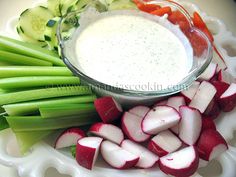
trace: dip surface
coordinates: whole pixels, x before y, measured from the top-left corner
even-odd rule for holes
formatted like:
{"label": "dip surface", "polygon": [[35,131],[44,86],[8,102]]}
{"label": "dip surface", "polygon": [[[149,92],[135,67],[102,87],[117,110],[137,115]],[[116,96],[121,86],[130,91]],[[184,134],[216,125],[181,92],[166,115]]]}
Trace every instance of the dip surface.
{"label": "dip surface", "polygon": [[180,39],[171,31],[167,28],[152,20],[142,16],[128,15],[119,15],[109,16],[97,20],[85,27],[77,37],[75,47],[75,52],[78,64],[83,73],[96,80],[109,85],[129,90],[148,91],[153,91],[167,88],[180,82],[188,73],[192,66],[192,58],[189,58],[188,52]]}

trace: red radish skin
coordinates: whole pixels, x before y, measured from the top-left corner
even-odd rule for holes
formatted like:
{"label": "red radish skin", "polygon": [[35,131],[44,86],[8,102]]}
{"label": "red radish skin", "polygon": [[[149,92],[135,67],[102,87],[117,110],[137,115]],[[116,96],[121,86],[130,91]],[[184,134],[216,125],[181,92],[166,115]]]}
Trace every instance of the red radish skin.
{"label": "red radish skin", "polygon": [[216,130],[216,126],[212,118],[210,117],[204,117],[202,120],[202,132],[209,129]]}
{"label": "red radish skin", "polygon": [[220,81],[228,84],[235,83],[235,79],[230,73],[225,70],[220,70],[218,74],[218,81]]}
{"label": "red radish skin", "polygon": [[230,85],[227,83],[219,81],[215,81],[211,82],[215,87],[217,91],[215,97],[216,100],[219,100],[220,96],[227,90]]}
{"label": "red radish skin", "polygon": [[199,162],[199,156],[197,151],[195,147],[191,146],[178,151],[173,153],[172,153],[160,158],[159,162],[159,166],[162,171],[167,174],[170,175],[178,177],[188,177],[192,175],[197,171]]}
{"label": "red radish skin", "polygon": [[195,95],[200,85],[200,82],[196,81],[190,86],[190,87],[185,90],[181,91],[181,94],[185,99],[186,104],[189,104]]}
{"label": "red radish skin", "polygon": [[78,140],[86,136],[85,132],[82,130],[78,128],[70,128],[66,130],[62,133],[61,134],[57,139],[55,144],[55,148],[58,149],[69,147],[73,145],[76,145]]}
{"label": "red radish skin", "polygon": [[204,112],[207,108],[210,103],[213,99],[216,93],[217,92],[215,87],[210,82],[204,81],[200,84],[200,85],[195,95],[189,105],[191,107],[197,108],[201,113],[205,113]]}
{"label": "red radish skin", "polygon": [[182,143],[177,136],[174,135],[171,131],[167,130],[162,132],[161,132],[151,139],[148,144],[148,149],[159,156],[160,157],[164,156],[177,150],[182,146]]}
{"label": "red radish skin", "polygon": [[199,139],[197,146],[200,158],[204,159],[202,160],[210,161],[215,158],[217,157],[228,149],[228,146],[225,140],[219,132],[215,130],[210,129],[206,129],[208,130],[203,131]]}
{"label": "red radish skin", "polygon": [[149,112],[150,108],[146,106],[135,106],[135,107],[129,110],[128,112],[129,112],[143,118],[148,112]]}
{"label": "red radish skin", "polygon": [[139,159],[139,157],[125,150],[119,146],[109,141],[103,141],[101,145],[101,153],[104,160],[112,167],[118,169],[128,169],[133,167],[138,163]]}
{"label": "red radish skin", "polygon": [[200,135],[202,126],[202,117],[200,111],[194,108],[186,106],[181,106],[179,111],[182,118],[179,125],[179,137],[182,141],[188,145],[194,145],[197,141]]}
{"label": "red radish skin", "polygon": [[199,76],[198,80],[203,81],[203,80],[208,81],[212,79],[215,75],[217,73],[217,69],[218,65],[214,63],[210,63],[206,70]]}
{"label": "red radish skin", "polygon": [[116,126],[111,124],[107,124],[99,122],[92,125],[89,130],[89,133],[91,133],[95,135],[99,136],[103,138],[111,141],[117,144],[120,144],[124,139],[124,135],[122,131],[119,127]]}
{"label": "red radish skin", "polygon": [[121,126],[123,131],[127,137],[131,140],[135,142],[143,142],[147,141],[150,137],[150,135],[146,134],[142,131],[141,125],[143,118],[133,114],[129,112],[125,112],[122,118],[121,122]]}
{"label": "red radish skin", "polygon": [[79,165],[90,170],[93,168],[94,164],[96,161],[100,147],[100,145],[103,139],[98,137],[86,137],[79,140],[76,146],[76,161],[77,161]]}
{"label": "red radish skin", "polygon": [[142,122],[142,129],[144,133],[150,134],[154,135],[160,132],[168,129],[178,124],[181,118],[177,110],[169,106],[158,106],[155,108],[150,110],[144,118]]}
{"label": "red radish skin", "polygon": [[116,102],[114,98],[110,97],[103,97],[95,100],[94,103],[96,109],[100,117],[104,123],[110,123],[118,119],[119,119],[122,114],[123,111],[121,105],[117,102]]}
{"label": "red radish skin", "polygon": [[233,110],[236,105],[236,84],[232,83],[229,87],[221,96],[219,100],[219,104],[222,110],[222,111],[227,112],[229,112]]}
{"label": "red radish skin", "polygon": [[214,97],[213,99],[210,104],[209,104],[207,108],[203,114],[205,116],[209,116],[213,118],[211,119],[215,119],[218,118],[219,114],[220,116],[221,111],[219,106],[218,103]]}
{"label": "red radish skin", "polygon": [[159,157],[141,145],[134,142],[130,140],[125,140],[121,143],[121,147],[131,153],[138,156],[139,158],[139,160],[135,166],[136,167],[145,169],[150,168],[152,168],[155,164],[156,166],[158,159],[159,161]]}

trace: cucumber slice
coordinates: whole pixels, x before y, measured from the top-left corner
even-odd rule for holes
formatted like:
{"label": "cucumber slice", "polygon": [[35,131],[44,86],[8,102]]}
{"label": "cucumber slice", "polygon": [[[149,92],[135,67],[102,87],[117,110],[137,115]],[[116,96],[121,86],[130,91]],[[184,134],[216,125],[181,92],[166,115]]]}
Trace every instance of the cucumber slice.
{"label": "cucumber slice", "polygon": [[60,21],[60,17],[54,17],[54,18],[49,20],[46,25],[45,31],[44,32],[44,36],[45,40],[48,45],[50,50],[57,50],[58,48],[58,43],[57,36],[56,32],[57,34],[57,29],[59,21]]}
{"label": "cucumber slice", "polygon": [[117,10],[132,9],[137,9],[137,7],[133,1],[129,0],[114,0],[114,2],[113,0],[109,6],[108,5],[108,10]]}
{"label": "cucumber slice", "polygon": [[77,0],[77,3],[76,1],[74,9],[77,10],[81,10],[85,8],[86,6],[92,2],[92,0]]}
{"label": "cucumber slice", "polygon": [[28,36],[38,41],[44,41],[44,33],[46,25],[48,21],[48,20],[53,18],[53,15],[50,10],[42,6],[39,6],[32,8],[25,11],[21,14],[19,20],[18,25],[23,33]]}
{"label": "cucumber slice", "polygon": [[61,0],[60,3],[61,10],[61,14],[62,16],[66,15],[66,14],[71,12],[72,11],[73,11],[75,3],[76,5],[77,0]]}
{"label": "cucumber slice", "polygon": [[26,35],[20,26],[17,26],[16,28],[17,32],[21,39],[22,40],[26,42],[27,42],[39,45],[41,47],[47,47],[47,43],[44,41],[40,41],[33,39],[33,38]]}
{"label": "cucumber slice", "polygon": [[59,17],[62,16],[61,13],[61,6],[60,1],[62,0],[48,0],[47,2],[47,6],[50,11],[52,12],[55,17]]}

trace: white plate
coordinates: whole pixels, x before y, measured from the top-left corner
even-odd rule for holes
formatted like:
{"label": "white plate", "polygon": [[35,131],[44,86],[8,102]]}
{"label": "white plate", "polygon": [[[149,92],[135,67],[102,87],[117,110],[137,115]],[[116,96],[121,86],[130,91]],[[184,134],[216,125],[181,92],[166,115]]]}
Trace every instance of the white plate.
{"label": "white plate", "polygon": [[[77,164],[67,151],[58,151],[53,148],[48,143],[42,142],[39,143],[33,147],[30,153],[23,157],[14,157],[14,155],[18,149],[15,143],[15,138],[11,130],[7,130],[0,132],[0,163],[13,168],[9,169],[2,169],[0,176],[4,173],[4,177],[6,177],[6,172],[10,177],[16,176],[16,171],[20,177],[43,177],[46,170],[51,167],[55,168],[61,173],[70,175],[74,177],[127,177],[135,176],[138,177],[165,177],[166,175],[161,172],[158,168],[146,170],[138,170],[134,169],[121,171],[112,169],[100,160],[96,164],[95,170],[91,171],[87,170],[77,165]],[[215,18],[207,16],[206,14],[202,12],[194,5],[188,2],[180,2],[190,11],[196,11],[200,12],[211,29],[215,32],[215,43],[217,47],[221,52],[226,60],[226,62],[229,67],[229,71],[236,77],[236,56],[232,52],[228,55],[227,51],[221,46],[236,46],[236,38],[228,31],[226,29],[225,25],[219,20]],[[232,146],[229,146],[229,150],[208,165],[202,162],[200,166],[207,166],[199,170],[202,175],[207,177],[211,176],[232,177],[236,177],[236,148]],[[223,114],[216,121],[218,129],[228,142],[233,139],[233,133],[236,128],[236,109],[230,113]],[[13,27],[14,21],[11,20],[4,32],[11,36],[14,36]],[[52,172],[47,172],[47,176],[51,176],[57,177],[61,176],[53,170],[49,170]],[[26,0],[30,2],[30,0]]]}

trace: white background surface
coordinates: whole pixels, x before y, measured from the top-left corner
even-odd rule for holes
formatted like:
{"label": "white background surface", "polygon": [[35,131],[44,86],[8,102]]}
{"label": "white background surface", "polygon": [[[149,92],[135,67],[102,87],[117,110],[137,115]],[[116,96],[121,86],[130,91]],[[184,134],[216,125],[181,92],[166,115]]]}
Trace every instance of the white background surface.
{"label": "white background surface", "polygon": [[[229,31],[233,31],[232,32],[236,37],[236,3],[232,0],[187,0],[196,4],[205,12],[210,16],[214,16],[224,21]],[[6,22],[11,16],[19,14],[29,5],[35,2],[35,0],[0,0],[0,30],[2,30],[5,26]],[[16,172],[9,169],[0,165],[0,177],[11,177],[16,176]],[[46,177],[60,177],[60,175],[59,174],[55,175],[49,175],[53,173],[48,172]]]}

